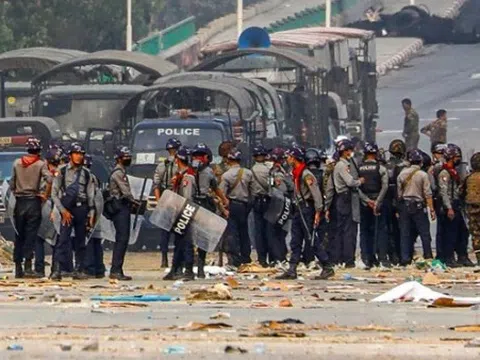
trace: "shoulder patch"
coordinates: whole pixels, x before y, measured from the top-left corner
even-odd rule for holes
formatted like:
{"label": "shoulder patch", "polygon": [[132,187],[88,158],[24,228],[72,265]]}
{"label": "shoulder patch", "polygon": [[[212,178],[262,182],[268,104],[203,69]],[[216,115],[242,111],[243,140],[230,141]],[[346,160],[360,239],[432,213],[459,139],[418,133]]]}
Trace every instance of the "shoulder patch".
{"label": "shoulder patch", "polygon": [[312,186],[315,182],[316,180],[313,175],[308,175],[305,177],[305,181],[308,186]]}
{"label": "shoulder patch", "polygon": [[189,180],[186,178],[184,178],[183,181],[182,185],[184,186],[182,187],[187,187],[189,184]]}

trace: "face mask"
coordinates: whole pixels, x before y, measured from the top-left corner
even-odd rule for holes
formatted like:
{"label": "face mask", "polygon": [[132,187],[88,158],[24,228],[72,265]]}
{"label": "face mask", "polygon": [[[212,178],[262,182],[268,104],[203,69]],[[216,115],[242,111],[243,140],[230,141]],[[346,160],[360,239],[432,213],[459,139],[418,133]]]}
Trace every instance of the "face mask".
{"label": "face mask", "polygon": [[131,165],[132,159],[126,159],[122,160],[123,167],[124,166],[126,166],[127,167]]}
{"label": "face mask", "polygon": [[171,163],[174,162],[175,158],[175,156],[171,155],[170,154],[167,158],[167,162]]}
{"label": "face mask", "polygon": [[456,159],[454,162],[455,167],[456,166],[459,166],[461,164],[461,160],[460,159]]}
{"label": "face mask", "polygon": [[192,168],[197,169],[198,169],[202,166],[202,162],[200,160],[196,159],[194,160],[192,160],[192,165],[191,163]]}

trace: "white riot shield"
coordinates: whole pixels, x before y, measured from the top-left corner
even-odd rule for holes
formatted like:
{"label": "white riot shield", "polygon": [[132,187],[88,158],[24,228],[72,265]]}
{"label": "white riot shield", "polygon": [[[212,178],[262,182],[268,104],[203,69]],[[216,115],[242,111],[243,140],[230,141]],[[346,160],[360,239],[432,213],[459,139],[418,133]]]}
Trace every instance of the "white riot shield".
{"label": "white riot shield", "polygon": [[265,220],[272,224],[281,226],[285,230],[287,230],[289,225],[289,219],[291,218],[292,206],[292,200],[285,196],[283,192],[279,190],[274,188],[271,192],[267,211],[265,212],[264,217]]}
{"label": "white riot shield", "polygon": [[102,212],[103,214],[104,201],[102,193],[100,190],[97,190],[95,196],[94,203],[95,207],[96,221],[93,229],[87,233],[87,237],[86,242],[88,243],[89,239],[93,237],[98,237],[93,235],[97,234],[98,236],[99,231],[96,230],[99,226],[101,220]]}
{"label": "white riot shield", "polygon": [[[115,242],[115,238],[116,232],[113,222],[109,220],[102,216],[99,225],[100,230],[99,235],[94,237],[102,238],[107,241]],[[137,224],[135,229],[133,229],[133,224],[135,215],[131,215],[131,221],[130,232],[129,245],[132,245],[136,243],[144,220],[144,216],[139,216],[137,220]]]}
{"label": "white riot shield", "polygon": [[53,208],[53,201],[46,201],[42,206],[41,223],[38,232],[38,236],[52,246],[56,245],[57,234],[58,234],[53,223],[50,218],[50,215]]}
{"label": "white riot shield", "polygon": [[16,203],[16,199],[13,195],[10,189],[8,181],[4,181],[1,189],[4,202],[6,209],[6,213],[13,227],[16,234],[18,234],[18,232],[16,228],[14,217],[14,211]]}
{"label": "white riot shield", "polygon": [[185,237],[193,241],[195,245],[204,250],[210,252],[215,250],[227,226],[227,221],[219,216],[197,205],[187,201],[185,198],[169,190],[165,190],[162,195],[155,209],[150,216],[150,222],[156,226],[177,235]]}
{"label": "white riot shield", "polygon": [[153,180],[151,179],[147,179],[145,188],[142,199],[140,198],[141,196],[141,192],[143,185],[145,179],[143,178],[136,177],[129,175],[127,175],[131,190],[134,199],[139,200],[147,200],[151,192],[153,184]]}

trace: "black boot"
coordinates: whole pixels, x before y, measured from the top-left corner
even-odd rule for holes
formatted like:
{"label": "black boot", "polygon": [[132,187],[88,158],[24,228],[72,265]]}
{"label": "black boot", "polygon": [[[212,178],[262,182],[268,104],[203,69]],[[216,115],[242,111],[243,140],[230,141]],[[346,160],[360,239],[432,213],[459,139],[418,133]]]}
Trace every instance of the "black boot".
{"label": "black boot", "polygon": [[199,258],[198,260],[198,264],[197,277],[200,279],[205,279],[206,276],[205,275],[204,268],[205,262],[204,260]]}
{"label": "black boot", "polygon": [[185,272],[183,278],[183,280],[187,281],[191,281],[195,280],[195,276],[193,270],[193,264],[187,264],[185,268]]}
{"label": "black boot", "polygon": [[72,275],[72,278],[75,280],[86,280],[90,278],[90,276],[88,275],[78,267],[76,267]]}
{"label": "black boot", "polygon": [[172,281],[181,279],[183,276],[182,272],[180,271],[179,270],[179,269],[172,267],[169,273],[163,277],[163,280],[168,281]]}
{"label": "black boot", "polygon": [[16,264],[15,262],[15,278],[19,279],[20,278],[24,278],[24,274],[25,276],[23,269],[22,264],[21,262],[17,262]]}
{"label": "black boot", "polygon": [[26,261],[25,259],[24,273],[24,277],[27,278],[37,278],[37,277],[33,270],[32,265],[32,260],[27,259]]}
{"label": "black boot", "polygon": [[122,269],[122,271],[118,272],[110,272],[109,278],[113,280],[126,281],[131,281],[132,279],[132,277],[124,274]]}
{"label": "black boot", "polygon": [[61,281],[62,279],[61,268],[60,263],[56,262],[54,262],[53,268],[52,272],[50,276],[50,279],[56,281]]}
{"label": "black boot", "polygon": [[292,265],[290,265],[290,268],[285,272],[279,276],[276,277],[276,279],[281,280],[293,280],[297,279],[297,277],[296,266]]}
{"label": "black boot", "polygon": [[326,280],[334,276],[335,274],[333,267],[330,264],[326,264],[322,266],[322,271],[320,275],[315,277],[314,280]]}
{"label": "black boot", "polygon": [[161,268],[168,268],[168,252],[162,252]]}
{"label": "black boot", "polygon": [[457,268],[461,266],[462,265],[458,264],[454,258],[450,258],[452,259],[448,259],[445,261],[445,265],[450,268]]}
{"label": "black boot", "polygon": [[457,263],[464,267],[475,267],[475,264],[467,257],[469,256],[464,256],[466,257],[459,257]]}

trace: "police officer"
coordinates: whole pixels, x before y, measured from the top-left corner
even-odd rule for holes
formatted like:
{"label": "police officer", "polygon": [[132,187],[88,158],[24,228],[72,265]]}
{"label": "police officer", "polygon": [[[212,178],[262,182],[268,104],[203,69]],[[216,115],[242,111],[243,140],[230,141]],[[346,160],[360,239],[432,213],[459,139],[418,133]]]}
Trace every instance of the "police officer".
{"label": "police officer", "polygon": [[[212,194],[216,195],[222,202],[224,208],[228,208],[228,200],[220,189],[218,185],[217,179],[212,169],[209,165],[210,161],[209,156],[211,153],[207,145],[203,143],[199,143],[192,149],[192,163],[191,165],[195,172],[195,189],[193,197],[195,203],[214,213],[216,212],[216,206]],[[205,278],[204,268],[206,259],[206,251],[198,248],[198,265],[197,278]]]}
{"label": "police officer", "polygon": [[442,201],[439,192],[439,182],[438,184],[439,175],[443,168],[445,162],[444,157],[444,153],[447,147],[447,145],[443,143],[436,143],[432,145],[431,149],[432,155],[432,165],[428,171],[428,174],[430,178],[432,188],[433,200],[436,214],[440,217],[437,219],[436,230],[436,259],[440,260],[445,262],[442,249],[443,242],[441,237],[444,235],[443,222],[441,217],[442,209]]}
{"label": "police officer", "polygon": [[473,154],[470,161],[472,172],[466,179],[464,189],[465,194],[466,212],[468,219],[469,230],[472,238],[472,245],[475,253],[478,267],[480,264],[480,153],[478,152]]}
{"label": "police officer", "polygon": [[406,150],[405,143],[399,139],[394,139],[389,146],[389,152],[390,156],[387,163],[387,169],[389,177],[389,189],[387,193],[386,209],[387,215],[387,224],[389,236],[389,245],[388,247],[389,259],[392,264],[399,264],[401,251],[400,246],[400,229],[397,217],[399,213],[397,195],[397,182],[398,176],[403,169],[409,166],[409,163],[405,160]]}
{"label": "police officer", "polygon": [[[157,201],[161,198],[161,193],[165,190],[172,190],[172,178],[177,173],[177,169],[175,161],[175,157],[178,150],[182,145],[180,141],[175,138],[170,138],[166,144],[166,149],[168,153],[168,158],[158,164],[154,173],[153,183],[154,189],[154,194]],[[170,233],[162,229],[159,229],[160,241],[160,247],[162,255],[161,265],[162,269],[168,267],[168,246]]]}
{"label": "police officer", "polygon": [[[324,170],[324,174],[322,188],[322,194],[325,194],[325,210],[329,216],[325,216],[325,221],[326,223],[324,227],[326,234],[326,238],[327,250],[331,263],[335,265],[341,263],[341,254],[339,254],[339,246],[336,245],[335,241],[337,225],[337,214],[335,206],[336,199],[335,198],[335,191],[326,192],[329,188],[334,190],[333,181],[333,172],[337,161],[332,158],[328,161],[326,161],[326,165]],[[340,159],[337,150],[337,159]]]}
{"label": "police officer", "polygon": [[388,235],[386,222],[387,214],[384,200],[388,190],[388,175],[387,170],[384,166],[379,164],[377,157],[379,150],[377,144],[365,143],[363,152],[365,157],[363,162],[359,169],[359,176],[365,180],[360,189],[368,198],[367,202],[362,202],[361,207],[360,237],[362,258],[367,269],[371,268],[377,261],[375,256],[378,251],[378,259],[383,267],[391,267],[387,257],[388,239]]}
{"label": "police officer", "polygon": [[267,235],[268,224],[264,217],[265,214],[268,209],[269,195],[269,169],[265,162],[268,152],[263,145],[256,145],[253,149],[254,164],[251,169],[253,179],[252,184],[253,207],[255,242],[257,252],[258,260],[261,266],[268,267],[267,257],[272,253],[268,246],[268,233]]}
{"label": "police officer", "polygon": [[287,154],[287,161],[292,167],[292,172],[294,184],[294,194],[295,212],[292,220],[291,237],[291,247],[290,268],[276,279],[297,279],[297,267],[300,261],[302,248],[305,242],[314,240],[313,249],[316,256],[322,267],[322,272],[315,280],[325,280],[334,275],[333,269],[329,261],[328,256],[323,246],[323,241],[313,232],[320,226],[323,208],[323,198],[316,178],[308,168],[305,162],[305,150],[297,146],[291,149]]}
{"label": "police officer", "polygon": [[[327,198],[331,199],[335,196],[335,205],[337,213],[337,225],[335,242],[337,258],[340,263],[345,263],[346,268],[351,268],[355,267],[355,255],[357,232],[357,225],[359,221],[359,200],[356,193],[358,192],[364,202],[369,201],[358,188],[366,181],[362,178],[356,179],[351,173],[356,171],[350,160],[353,154],[353,144],[348,140],[343,140],[338,144],[337,148],[340,158],[335,166],[332,179],[329,183],[327,190]],[[325,214],[329,219],[329,208]]]}
{"label": "police officer", "polygon": [[[271,188],[277,189],[287,198],[291,198],[293,191],[293,183],[291,178],[283,166],[285,153],[282,148],[273,148],[269,155],[269,159],[272,163],[272,166],[269,171],[269,184]],[[286,239],[287,232],[283,229],[283,225],[278,224],[268,224],[268,245],[271,257],[271,261],[279,263],[286,261],[287,252]]]}
{"label": "police officer", "polygon": [[[458,265],[463,266],[475,266],[468,257],[467,249],[468,241],[468,230],[464,219],[461,198],[461,186],[462,182],[458,173],[455,168],[461,161],[461,155],[456,147],[448,147],[444,152],[445,163],[442,170],[438,176],[439,192],[442,204],[441,222],[443,223],[444,236],[442,236],[442,246],[443,256],[447,266],[454,267]],[[458,257],[457,263],[455,262],[454,255],[454,250],[456,250]]]}
{"label": "police officer", "polygon": [[414,235],[419,234],[422,242],[423,250],[423,257],[426,259],[432,259],[430,224],[426,210],[426,206],[428,207],[432,220],[435,220],[436,216],[433,204],[431,186],[429,178],[426,172],[421,169],[423,158],[421,153],[417,150],[413,150],[408,153],[408,159],[411,165],[400,172],[397,181],[397,187],[399,203],[400,226],[401,236],[401,265],[405,266],[411,263],[413,256],[413,249]]}
{"label": "police officer", "polygon": [[[46,179],[47,188],[50,188],[53,179],[44,161],[41,160],[40,155],[42,148],[40,141],[36,138],[32,137],[27,140],[26,145],[27,154],[14,162],[10,184],[11,191],[16,200],[14,215],[15,226],[17,233],[14,245],[15,278],[23,278],[24,276],[33,277],[37,277],[34,273],[32,267],[32,263],[34,247],[37,239],[37,234],[41,221],[41,209],[42,199],[46,199],[46,195],[41,192],[41,185],[42,179]],[[23,262],[25,259],[25,269],[23,269]]]}
{"label": "police officer", "polygon": [[116,165],[110,176],[109,183],[109,187],[110,195],[114,200],[116,204],[116,212],[112,218],[115,229],[115,242],[112,257],[112,263],[109,278],[122,281],[129,281],[133,278],[124,274],[123,268],[125,257],[127,251],[131,228],[131,209],[139,205],[133,197],[126,172],[126,168],[130,166],[132,159],[131,150],[127,147],[123,146],[116,149],[115,156]]}
{"label": "police officer", "polygon": [[[97,278],[97,279],[104,278],[106,269],[104,263],[104,253],[102,243],[102,239],[98,237],[94,231],[87,245],[86,254],[86,270],[88,275]],[[95,197],[100,190],[100,184],[98,179],[95,174],[91,173],[91,181],[93,182],[95,189]],[[93,164],[93,160],[92,155],[86,154],[84,160],[84,166],[90,170]],[[100,216],[100,214],[96,214],[96,216]]]}
{"label": "police officer", "polygon": [[240,163],[242,158],[242,153],[234,148],[228,155],[229,169],[222,175],[221,179],[220,188],[230,202],[227,232],[227,239],[226,250],[228,261],[230,266],[237,267],[251,262],[251,244],[248,229],[248,217],[250,210],[250,202],[252,197],[253,187],[253,176],[251,170],[241,167]]}
{"label": "police officer", "polygon": [[[175,162],[178,169],[172,180],[173,191],[188,200],[193,200],[196,185],[195,182],[195,173],[190,166],[190,149],[183,146],[178,149],[175,158]],[[182,277],[182,266],[185,264],[185,273],[183,277],[186,280],[195,280],[193,269],[194,260],[192,240],[182,236],[175,235],[175,245],[171,271],[162,279],[167,280],[175,280]]]}
{"label": "police officer", "polygon": [[69,149],[70,160],[69,164],[60,167],[58,176],[54,180],[52,191],[52,199],[55,205],[61,214],[61,226],[59,236],[55,246],[53,263],[54,267],[51,277],[54,280],[61,280],[61,263],[65,264],[71,256],[72,252],[72,241],[70,237],[73,229],[75,230],[75,236],[73,242],[75,253],[75,267],[73,275],[74,279],[82,280],[88,278],[85,273],[86,235],[87,219],[89,227],[93,227],[95,214],[94,199],[95,189],[91,179],[91,174],[89,170],[84,167],[84,160],[85,150],[83,146],[77,143],[73,143]]}

